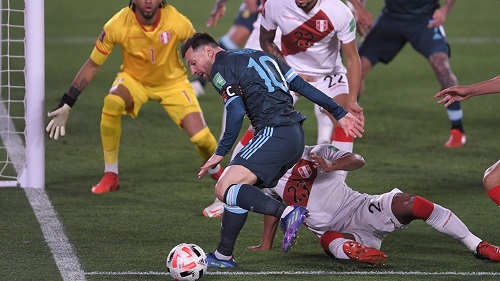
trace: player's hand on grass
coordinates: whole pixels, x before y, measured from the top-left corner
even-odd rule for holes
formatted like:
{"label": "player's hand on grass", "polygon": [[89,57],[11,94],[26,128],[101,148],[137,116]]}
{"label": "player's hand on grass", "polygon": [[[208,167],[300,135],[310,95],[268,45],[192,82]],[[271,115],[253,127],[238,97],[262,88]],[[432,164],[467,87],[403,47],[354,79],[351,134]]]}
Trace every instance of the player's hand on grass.
{"label": "player's hand on grass", "polygon": [[247,249],[253,251],[260,251],[269,250],[272,248],[269,246],[264,246],[261,244],[260,244],[256,246],[248,246]]}
{"label": "player's hand on grass", "polygon": [[222,161],[224,157],[219,155],[213,154],[207,161],[200,169],[200,171],[198,174],[198,178],[202,178],[209,168],[213,168]]}
{"label": "player's hand on grass", "polygon": [[363,122],[351,113],[348,112],[345,116],[337,120],[339,124],[342,128],[346,135],[347,136],[351,136],[355,138],[357,137],[361,138],[362,136],[362,132],[364,132],[364,122]]}
{"label": "player's hand on grass", "polygon": [[59,136],[65,136],[65,126],[71,109],[76,100],[66,94],[64,94],[59,104],[58,108],[48,112],[48,118],[52,118],[46,127],[46,131],[49,135],[50,139],[58,140]]}

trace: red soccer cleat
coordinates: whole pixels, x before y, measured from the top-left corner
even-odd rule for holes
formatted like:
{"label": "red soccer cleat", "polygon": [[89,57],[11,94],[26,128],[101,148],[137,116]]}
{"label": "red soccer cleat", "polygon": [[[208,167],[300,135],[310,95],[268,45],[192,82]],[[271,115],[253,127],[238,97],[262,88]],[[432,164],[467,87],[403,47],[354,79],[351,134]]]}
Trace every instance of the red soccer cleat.
{"label": "red soccer cleat", "polygon": [[350,259],[358,262],[362,262],[378,266],[379,265],[385,265],[387,262],[387,256],[381,251],[376,249],[361,245],[360,243],[352,241],[348,241],[343,244],[343,249],[345,253]]}
{"label": "red soccer cleat", "polygon": [[450,148],[455,148],[464,146],[466,142],[466,134],[457,129],[452,129],[450,134],[450,138],[448,140],[445,144],[445,147]]}
{"label": "red soccer cleat", "polygon": [[102,178],[98,184],[92,187],[91,191],[95,194],[99,194],[106,193],[117,190],[119,187],[119,179],[117,174],[112,172],[105,172],[104,176]]}
{"label": "red soccer cleat", "polygon": [[476,251],[477,252],[474,256],[479,259],[485,259],[496,262],[500,262],[500,247],[492,245],[485,241],[482,241],[482,242],[478,244]]}

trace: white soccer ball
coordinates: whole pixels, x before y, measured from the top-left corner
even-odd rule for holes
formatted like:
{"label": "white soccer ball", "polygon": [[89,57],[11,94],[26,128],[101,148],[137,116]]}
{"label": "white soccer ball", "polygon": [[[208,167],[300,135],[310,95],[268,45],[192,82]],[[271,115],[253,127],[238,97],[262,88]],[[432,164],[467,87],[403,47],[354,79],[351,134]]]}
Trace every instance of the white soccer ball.
{"label": "white soccer ball", "polygon": [[176,280],[199,280],[207,273],[207,266],[206,255],[202,248],[195,244],[185,243],[181,243],[173,248],[167,256],[166,264],[167,270],[171,276]]}

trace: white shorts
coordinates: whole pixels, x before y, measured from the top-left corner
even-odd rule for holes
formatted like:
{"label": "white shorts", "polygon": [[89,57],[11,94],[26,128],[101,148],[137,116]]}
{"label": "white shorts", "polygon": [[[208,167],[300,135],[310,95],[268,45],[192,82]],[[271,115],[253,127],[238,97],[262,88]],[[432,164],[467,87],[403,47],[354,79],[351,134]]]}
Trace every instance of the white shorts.
{"label": "white shorts", "polygon": [[367,198],[344,224],[342,228],[336,231],[343,233],[349,233],[354,235],[357,242],[369,247],[380,249],[382,241],[386,234],[402,228],[406,228],[407,226],[400,223],[392,212],[391,206],[394,195],[403,192],[395,187],[391,192],[388,192],[381,195],[374,195]]}
{"label": "white shorts", "polygon": [[320,90],[327,95],[332,98],[340,94],[349,94],[349,87],[347,78],[346,74],[338,73],[340,74],[331,74],[320,77],[314,82],[308,82],[313,86]]}

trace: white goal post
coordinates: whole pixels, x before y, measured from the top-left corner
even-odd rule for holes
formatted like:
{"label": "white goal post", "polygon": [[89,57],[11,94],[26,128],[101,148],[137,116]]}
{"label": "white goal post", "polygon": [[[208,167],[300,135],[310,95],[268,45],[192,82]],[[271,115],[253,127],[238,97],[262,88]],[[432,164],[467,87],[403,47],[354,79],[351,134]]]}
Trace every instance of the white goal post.
{"label": "white goal post", "polygon": [[1,21],[0,36],[1,40],[0,51],[1,56],[0,121],[0,187],[15,186],[26,188],[45,188],[44,121],[45,77],[44,70],[45,66],[44,31],[44,0],[2,0],[0,9]]}

